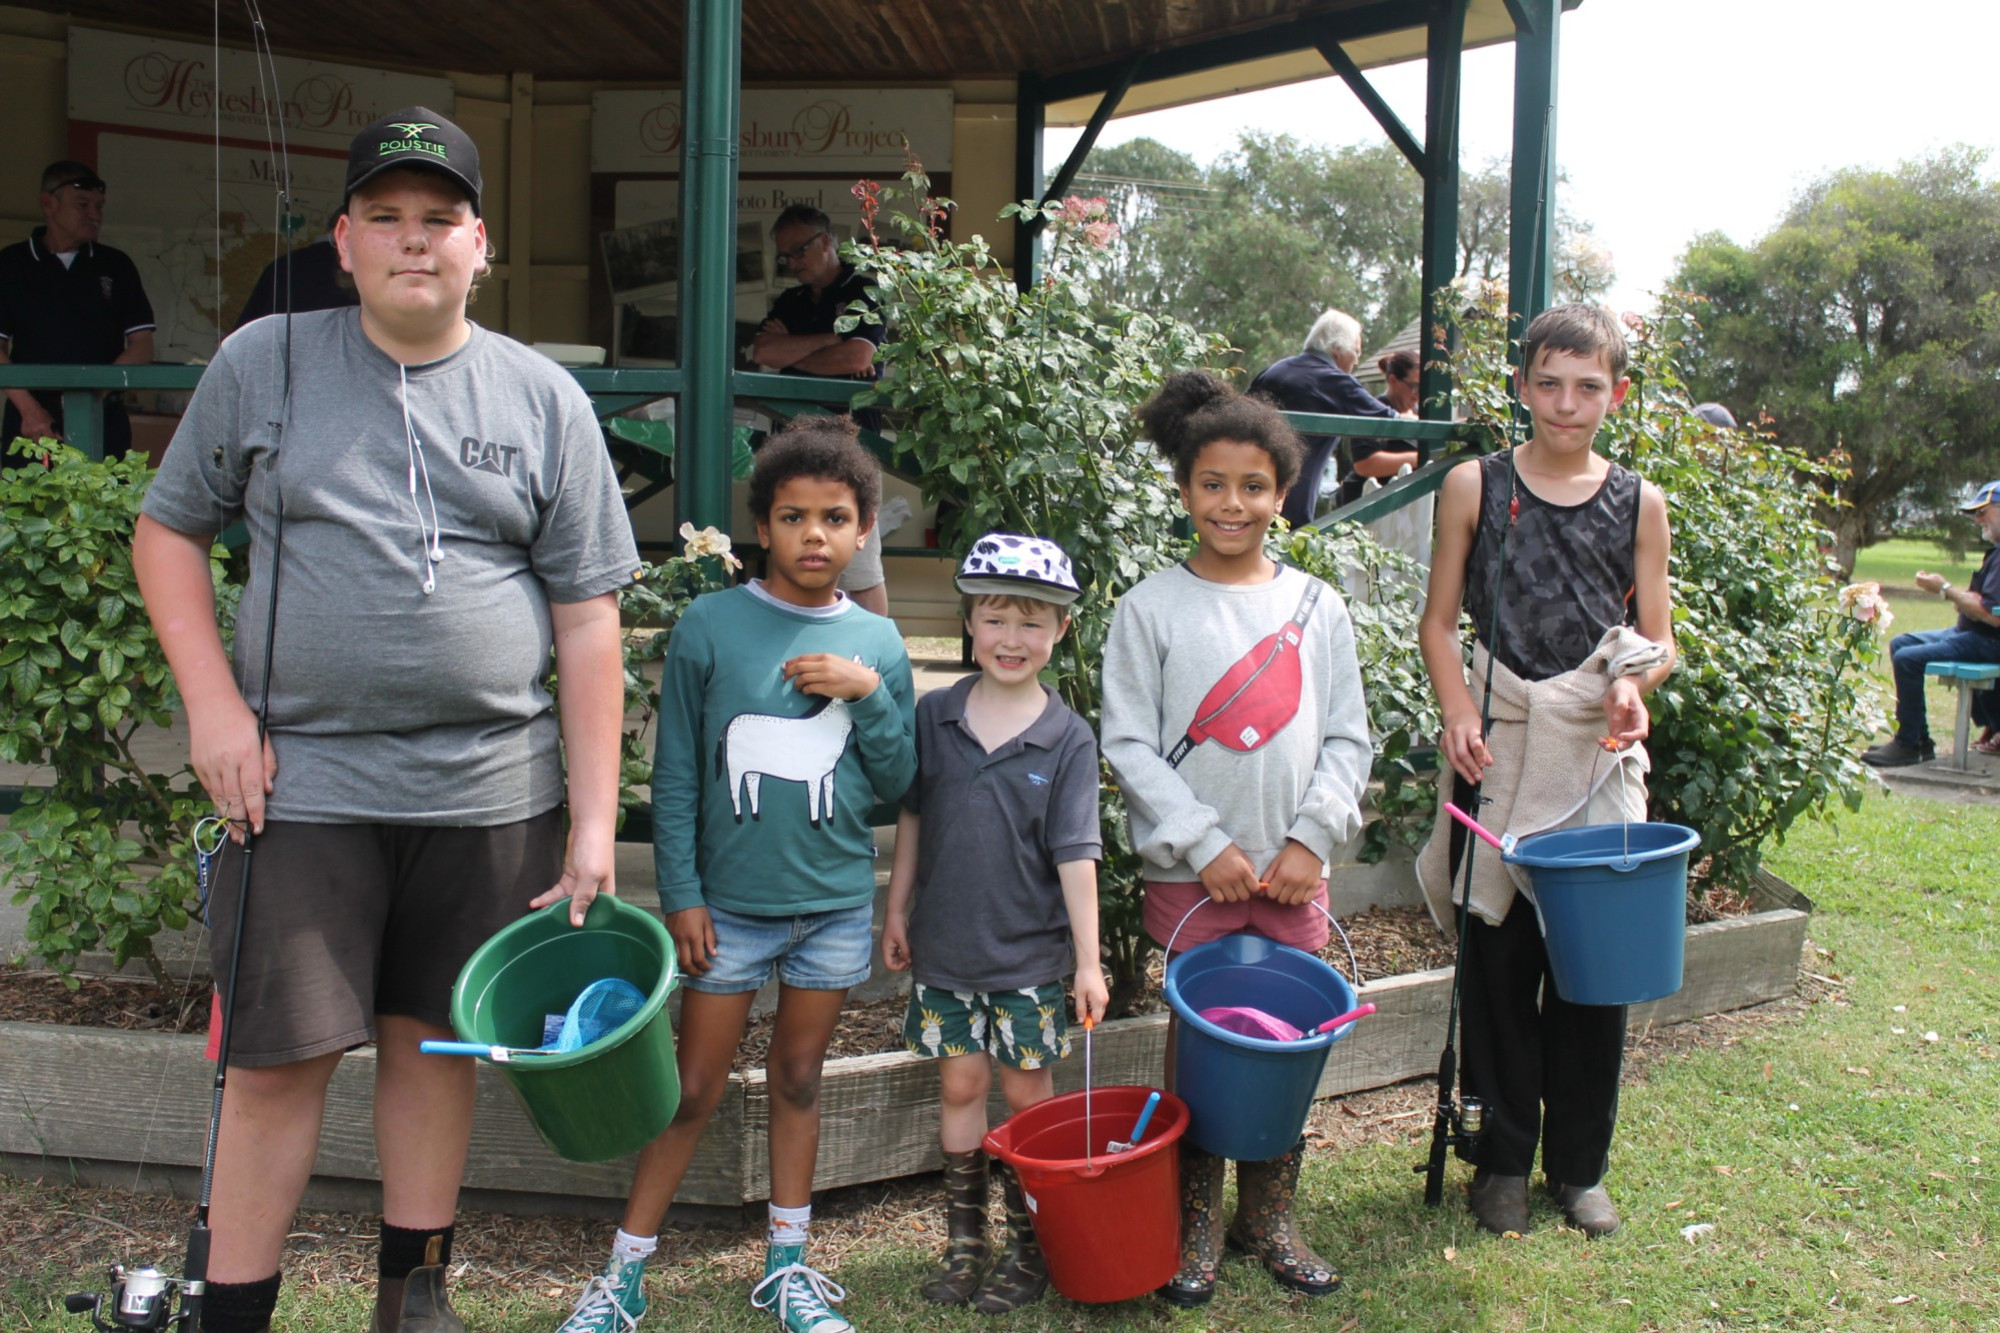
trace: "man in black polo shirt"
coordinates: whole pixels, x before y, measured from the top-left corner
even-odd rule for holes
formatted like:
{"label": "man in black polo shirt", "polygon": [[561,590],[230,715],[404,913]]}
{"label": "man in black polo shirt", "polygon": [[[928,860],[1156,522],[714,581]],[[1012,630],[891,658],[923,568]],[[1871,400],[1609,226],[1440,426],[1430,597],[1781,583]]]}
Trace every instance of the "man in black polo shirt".
{"label": "man in black polo shirt", "polygon": [[[879,317],[871,314],[848,333],[835,332],[835,323],[858,300],[874,313],[879,303],[853,265],[842,260],[827,214],[811,205],[795,204],[782,211],[772,228],[778,261],[800,285],[779,293],[751,345],[751,359],[762,369],[806,376],[873,381],[880,377],[874,359],[884,329]],[[886,617],[889,612],[878,535],[871,533],[841,577],[840,588],[865,609]],[[879,432],[883,425],[878,408],[861,408],[851,414],[862,429]]]}
{"label": "man in black polo shirt", "polygon": [[[133,261],[121,251],[96,243],[103,220],[106,183],[85,163],[66,160],[51,164],[42,174],[40,203],[46,221],[26,240],[0,250],[0,339],[6,346],[0,364],[78,365],[143,364],[153,361],[155,320]],[[0,438],[62,436],[63,426],[60,392],[8,389]],[[113,395],[104,405],[104,446],[107,457],[121,455],[130,445],[130,426],[123,407]]]}

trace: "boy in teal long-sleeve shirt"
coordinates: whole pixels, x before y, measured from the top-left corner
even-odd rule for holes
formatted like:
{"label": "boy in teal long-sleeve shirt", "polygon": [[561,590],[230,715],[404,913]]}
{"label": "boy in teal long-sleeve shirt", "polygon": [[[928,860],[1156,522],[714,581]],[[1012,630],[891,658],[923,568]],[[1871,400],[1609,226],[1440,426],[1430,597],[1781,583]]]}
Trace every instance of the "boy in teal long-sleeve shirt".
{"label": "boy in teal long-sleeve shirt", "polygon": [[698,599],[676,625],[664,665],[653,785],[656,880],[686,985],[677,1050],[683,1100],[671,1126],[642,1152],[624,1220],[605,1273],[592,1279],[561,1333],[628,1333],[644,1310],[643,1263],[726,1084],[755,993],[776,971],[781,995],[769,1057],[771,1194],[767,1272],[750,1297],[792,1333],[852,1333],[834,1309],[846,1292],[803,1262],[818,1138],[820,1069],[847,990],[870,975],[875,875],[871,808],[901,797],[915,771],[913,687],[903,643],[892,622],[861,609],[838,591],[836,579],[871,533],[881,487],[875,462],[855,441],[852,423],[804,417],[774,436],[761,452],[750,486],[750,506],[770,562],[764,579]]}

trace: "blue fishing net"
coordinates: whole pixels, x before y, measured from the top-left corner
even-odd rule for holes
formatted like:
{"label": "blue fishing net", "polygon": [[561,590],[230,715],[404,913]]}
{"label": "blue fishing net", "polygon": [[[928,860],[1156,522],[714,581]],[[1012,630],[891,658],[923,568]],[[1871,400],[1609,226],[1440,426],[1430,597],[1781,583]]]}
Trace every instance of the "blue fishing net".
{"label": "blue fishing net", "polygon": [[635,1016],[644,1006],[647,996],[630,982],[614,977],[597,981],[588,986],[578,995],[562,1018],[559,1031],[552,1042],[546,1039],[541,1049],[546,1052],[564,1053],[578,1050],[601,1039]]}

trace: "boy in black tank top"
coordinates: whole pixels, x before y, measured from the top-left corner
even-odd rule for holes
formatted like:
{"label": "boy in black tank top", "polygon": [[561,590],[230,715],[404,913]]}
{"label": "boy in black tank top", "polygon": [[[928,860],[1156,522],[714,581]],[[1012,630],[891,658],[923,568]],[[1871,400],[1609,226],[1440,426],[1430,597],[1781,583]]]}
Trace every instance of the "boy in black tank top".
{"label": "boy in black tank top", "polygon": [[[1468,680],[1459,628],[1461,608],[1471,615],[1478,644],[1500,665],[1495,682],[1543,682],[1576,670],[1610,633],[1629,626],[1640,649],[1629,668],[1602,676],[1605,736],[1634,752],[1650,730],[1644,696],[1672,670],[1672,636],[1667,572],[1670,537],[1665,500],[1658,488],[1592,451],[1596,431],[1628,390],[1624,333],[1610,313],[1590,304],[1553,307],[1531,323],[1522,341],[1525,375],[1517,390],[1533,419],[1534,436],[1505,454],[1463,464],[1449,473],[1442,489],[1421,646],[1443,715],[1442,751],[1456,804],[1474,810],[1483,776],[1502,758],[1495,781],[1535,782],[1506,751],[1533,722],[1485,734],[1481,695]],[[1469,1201],[1477,1222],[1490,1232],[1528,1231],[1528,1180],[1538,1145],[1550,1190],[1569,1222],[1595,1237],[1613,1232],[1620,1222],[1602,1183],[1615,1121],[1625,1025],[1624,1007],[1572,1005],[1555,994],[1533,905],[1516,895],[1495,857],[1476,863],[1472,910],[1461,955],[1465,999],[1460,1036],[1465,1093],[1486,1103],[1486,1132],[1467,1156],[1477,1167]],[[1573,766],[1583,786],[1605,765],[1581,732]],[[1440,830],[1449,847],[1450,893],[1459,892],[1461,841]],[[1563,823],[1584,824],[1601,808],[1593,797]],[[1507,809],[1514,792],[1484,794]],[[1627,755],[1629,772],[1640,773],[1639,752]]]}

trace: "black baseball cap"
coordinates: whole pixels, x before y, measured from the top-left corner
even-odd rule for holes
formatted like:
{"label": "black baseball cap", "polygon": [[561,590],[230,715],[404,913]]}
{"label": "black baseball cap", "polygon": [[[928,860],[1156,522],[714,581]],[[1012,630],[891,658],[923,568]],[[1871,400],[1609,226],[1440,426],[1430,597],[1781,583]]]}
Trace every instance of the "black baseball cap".
{"label": "black baseball cap", "polygon": [[351,142],[344,199],[376,175],[393,168],[427,169],[447,176],[466,192],[476,217],[480,212],[481,180],[477,148],[462,130],[443,116],[422,106],[395,111],[364,128]]}
{"label": "black baseball cap", "polygon": [[106,189],[106,184],[90,165],[76,160],[59,160],[46,167],[41,178],[41,192],[52,193],[59,189],[72,186],[90,191],[100,191]]}

